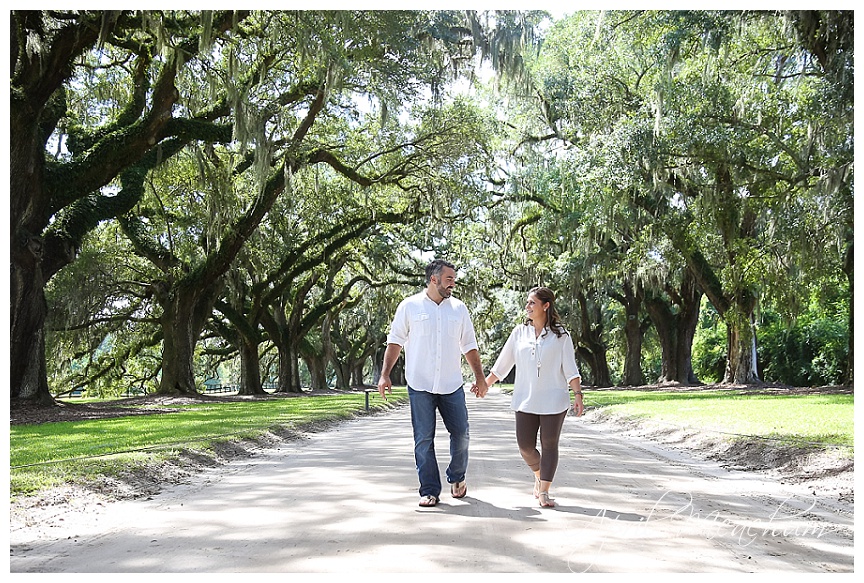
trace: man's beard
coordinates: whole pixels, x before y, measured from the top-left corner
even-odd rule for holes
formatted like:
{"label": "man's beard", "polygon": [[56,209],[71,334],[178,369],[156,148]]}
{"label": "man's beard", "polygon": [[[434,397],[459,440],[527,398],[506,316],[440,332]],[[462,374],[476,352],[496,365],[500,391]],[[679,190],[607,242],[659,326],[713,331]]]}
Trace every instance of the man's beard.
{"label": "man's beard", "polygon": [[443,286],[438,285],[437,290],[439,294],[442,298],[447,298],[451,296],[452,292],[452,288],[448,288]]}

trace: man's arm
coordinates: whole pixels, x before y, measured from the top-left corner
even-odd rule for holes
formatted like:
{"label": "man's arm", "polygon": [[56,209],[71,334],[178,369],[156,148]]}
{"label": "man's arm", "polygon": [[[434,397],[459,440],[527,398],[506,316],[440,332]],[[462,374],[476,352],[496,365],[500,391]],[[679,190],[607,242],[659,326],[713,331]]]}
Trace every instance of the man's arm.
{"label": "man's arm", "polygon": [[378,388],[380,396],[386,400],[385,391],[392,394],[392,384],[389,376],[401,352],[402,346],[398,344],[391,343],[387,345],[383,359],[381,374],[378,383]]}
{"label": "man's arm", "polygon": [[476,396],[480,397],[484,397],[488,391],[488,387],[485,378],[478,350],[476,349],[472,349],[465,354],[466,361],[467,361],[475,376],[475,380],[474,384],[477,390],[472,389]]}

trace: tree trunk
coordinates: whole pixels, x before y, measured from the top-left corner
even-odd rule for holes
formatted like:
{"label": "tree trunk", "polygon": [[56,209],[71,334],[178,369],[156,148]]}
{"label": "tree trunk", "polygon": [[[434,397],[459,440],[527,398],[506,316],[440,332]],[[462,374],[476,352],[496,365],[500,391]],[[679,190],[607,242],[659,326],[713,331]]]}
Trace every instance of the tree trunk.
{"label": "tree trunk", "polygon": [[[376,348],[372,357],[373,361],[372,381],[375,386],[380,379],[384,354],[386,350],[386,343],[382,343]],[[394,386],[405,385],[404,374],[403,359],[401,354],[390,373],[390,379]]]}
{"label": "tree trunk", "polygon": [[286,349],[281,346],[277,346],[278,356],[278,385],[275,392],[278,393],[287,393],[292,377],[292,372],[290,355],[288,355]]}
{"label": "tree trunk", "polygon": [[261,324],[267,332],[277,350],[278,358],[278,382],[275,393],[302,393],[300,384],[298,339],[293,335],[285,314],[285,306],[281,299],[273,302],[268,311],[261,314]]}
{"label": "tree trunk", "polygon": [[372,367],[372,378],[373,384],[377,385],[377,383],[380,378],[382,365],[381,361],[377,357],[377,352],[375,357],[373,358]]}
{"label": "tree trunk", "polygon": [[[262,395],[267,394],[262,385],[261,378],[261,365],[259,351],[261,340],[257,323],[254,317],[243,313],[242,309],[235,308],[230,303],[223,301],[218,301],[215,306],[229,321],[230,325],[221,324],[217,319],[213,323],[219,334],[237,350],[240,358],[240,384],[238,394],[247,396]],[[238,289],[242,289],[242,283],[233,282],[230,287],[236,295]],[[243,304],[239,297],[234,299],[237,305]]]}
{"label": "tree trunk", "polygon": [[289,344],[278,347],[279,363],[279,386],[276,392],[285,393],[302,393],[299,370],[299,358],[297,349]]}
{"label": "tree trunk", "polygon": [[[400,354],[390,373],[390,379],[394,387],[407,385],[404,374],[404,356]],[[382,344],[378,348],[373,359],[373,382],[376,386],[380,379],[381,371],[383,364],[383,359],[386,349],[386,344]]]}
{"label": "tree trunk", "polygon": [[390,377],[392,384],[400,386],[407,385],[407,380],[405,375],[404,356],[401,356],[394,365],[393,369],[391,372]]}
{"label": "tree trunk", "polygon": [[752,306],[739,304],[735,310],[730,310],[724,317],[727,324],[727,365],[723,381],[724,384],[761,384],[757,369],[756,346],[756,338]]}
{"label": "tree trunk", "polygon": [[590,307],[588,300],[583,291],[579,291],[577,298],[580,307],[581,325],[578,334],[577,350],[587,364],[591,371],[591,385],[598,387],[607,387],[612,385],[607,356],[607,348],[602,339],[603,328],[602,321],[596,307]]}
{"label": "tree trunk", "polygon": [[196,331],[192,330],[191,317],[184,317],[183,313],[172,314],[167,310],[161,320],[164,334],[161,378],[157,394],[164,395],[197,395],[198,391],[195,385],[193,368],[194,356],[194,350],[198,336]]}
{"label": "tree trunk", "polygon": [[326,377],[326,360],[322,357],[314,354],[304,355],[303,359],[306,364],[310,374],[311,380],[311,390],[324,390],[329,389]]}
{"label": "tree trunk", "polygon": [[47,312],[40,262],[41,250],[40,242],[34,238],[23,245],[13,239],[13,257],[10,284],[11,314],[10,387],[10,395],[12,407],[18,403],[27,402],[50,405],[54,403],[47,381],[45,346],[45,323]]}
{"label": "tree trunk", "polygon": [[[45,146],[47,135],[45,130],[58,122],[62,109],[53,106],[60,105],[50,97],[63,81],[64,62],[48,67],[31,55],[22,60],[23,51],[18,50],[15,32],[17,17],[7,22],[13,32],[10,37],[14,58],[11,66],[15,69],[17,60],[24,78],[40,89],[35,95],[20,85],[12,86],[8,122],[10,139],[9,164],[9,244],[11,264],[10,292],[10,405],[29,403],[48,405],[55,403],[48,386],[45,348],[45,326],[47,311],[44,288],[52,274],[44,272],[45,242],[41,236],[52,214],[52,194],[46,185],[45,173],[46,161]],[[83,27],[77,40],[85,44],[89,30]],[[82,25],[87,23],[87,16],[82,14]],[[48,51],[49,47],[42,46],[40,50]]]}
{"label": "tree trunk", "polygon": [[640,318],[640,314],[644,296],[644,292],[640,283],[633,284],[628,280],[621,285],[622,293],[614,293],[610,295],[625,308],[625,322],[624,326],[625,344],[625,352],[624,371],[621,385],[628,386],[639,386],[645,384],[641,366],[641,351],[645,328]]}
{"label": "tree trunk", "polygon": [[212,314],[214,304],[223,286],[222,279],[214,280],[210,285],[204,285],[193,277],[185,277],[176,282],[157,281],[153,284],[154,294],[163,311],[160,320],[163,332],[162,375],[157,393],[161,395],[197,395],[198,391],[194,380],[194,362],[195,348],[206,321]]}
{"label": "tree trunk", "polygon": [[257,342],[249,340],[241,335],[239,343],[239,350],[241,366],[239,395],[244,395],[249,396],[266,394],[261,383],[260,366],[260,359],[258,351],[259,346]]}
{"label": "tree trunk", "polygon": [[324,350],[330,362],[334,369],[335,375],[335,388],[341,389],[345,389],[349,388],[350,380],[350,367],[340,357],[332,341],[324,341]]}
{"label": "tree trunk", "polygon": [[687,385],[698,385],[702,383],[693,370],[692,359],[692,347],[696,329],[698,325],[701,300],[701,294],[696,289],[695,301],[684,306],[677,315],[675,328],[678,348],[674,355],[676,376],[674,380],[679,383]]}
{"label": "tree trunk", "polygon": [[661,374],[658,383],[675,383],[685,385],[701,384],[693,371],[692,362],[692,344],[699,317],[702,294],[690,272],[685,272],[680,289],[676,290],[669,286],[665,297],[659,294],[649,293],[645,300],[645,306],[659,339],[661,347]]}
{"label": "tree trunk", "polygon": [[644,384],[644,378],[641,366],[641,351],[644,333],[644,329],[638,315],[628,313],[625,325],[626,351],[623,376],[622,385],[627,386],[640,386]]}
{"label": "tree trunk", "polygon": [[599,351],[596,353],[584,346],[580,345],[577,349],[578,354],[587,365],[590,371],[586,384],[596,387],[607,387],[612,386],[611,377],[606,356],[606,351],[605,347],[594,347]]}
{"label": "tree trunk", "polygon": [[350,369],[342,362],[338,360],[335,356],[331,361],[333,365],[335,373],[335,388],[342,389],[350,388]]}
{"label": "tree trunk", "polygon": [[365,386],[364,382],[364,378],[363,371],[365,363],[365,359],[362,359],[354,364],[352,368],[351,377],[351,387],[361,387]]}
{"label": "tree trunk", "polygon": [[723,384],[761,384],[756,366],[754,315],[756,304],[756,296],[746,288],[733,288],[730,293],[724,292],[722,284],[711,266],[699,249],[686,241],[686,236],[679,234],[676,246],[686,259],[689,269],[700,288],[727,324],[727,364]]}

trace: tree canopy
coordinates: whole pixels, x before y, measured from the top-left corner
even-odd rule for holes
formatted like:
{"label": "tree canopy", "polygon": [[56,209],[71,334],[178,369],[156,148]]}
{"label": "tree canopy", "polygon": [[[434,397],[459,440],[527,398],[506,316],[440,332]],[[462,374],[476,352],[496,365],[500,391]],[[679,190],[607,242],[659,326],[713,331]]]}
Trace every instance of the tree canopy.
{"label": "tree canopy", "polygon": [[422,284],[422,265],[431,256],[445,257],[460,266],[460,292],[474,312],[486,360],[493,358],[519,314],[520,297],[535,284],[554,288],[589,384],[695,383],[710,375],[733,384],[776,382],[852,382],[853,27],[852,12],[580,11],[556,21],[541,11],[69,11],[11,11],[10,129],[11,400],[49,403],[65,392],[195,394],[215,377],[249,395],[372,382],[397,300]]}

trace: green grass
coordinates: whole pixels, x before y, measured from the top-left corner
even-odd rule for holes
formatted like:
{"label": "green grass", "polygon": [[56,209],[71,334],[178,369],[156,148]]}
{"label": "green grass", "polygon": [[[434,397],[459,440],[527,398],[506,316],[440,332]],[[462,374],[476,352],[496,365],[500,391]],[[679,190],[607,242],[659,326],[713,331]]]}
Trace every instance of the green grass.
{"label": "green grass", "polygon": [[854,447],[854,396],[850,394],[796,395],[773,395],[744,390],[668,392],[664,391],[587,391],[584,398],[586,406],[605,407],[609,412],[629,417],[646,418],[687,427],[724,433],[732,439],[752,436],[850,448]]}
{"label": "green grass", "polygon": [[[365,410],[365,395],[349,394],[254,401],[197,404],[174,407],[175,413],[133,416],[112,419],[11,426],[10,434],[10,491],[13,496],[33,493],[65,483],[85,483],[105,475],[116,476],[132,475],[149,464],[178,458],[181,452],[188,450],[206,452],[217,442],[255,437],[275,426],[297,428],[314,423],[350,417]],[[851,394],[829,395],[777,395],[744,390],[666,391],[594,390],[586,389],[585,406],[602,407],[617,415],[633,418],[646,418],[686,427],[719,432],[729,439],[742,439],[754,436],[798,442],[814,447],[840,447],[852,455],[854,443],[854,398]],[[396,388],[388,403],[407,401],[407,390]],[[375,394],[370,404],[379,408],[383,403]]]}
{"label": "green grass", "polygon": [[[296,428],[319,422],[349,418],[365,410],[365,394],[346,394],[342,395],[273,399],[258,401],[195,404],[171,407],[175,412],[163,414],[136,415],[112,419],[76,421],[10,426],[10,492],[13,496],[32,493],[68,482],[86,482],[102,475],[120,475],[140,469],[147,464],[172,459],[182,450],[206,451],[216,442],[255,437],[274,427]],[[388,403],[407,401],[406,389],[394,389],[392,396],[388,395]],[[370,406],[381,407],[382,403],[379,397],[370,395]]]}

